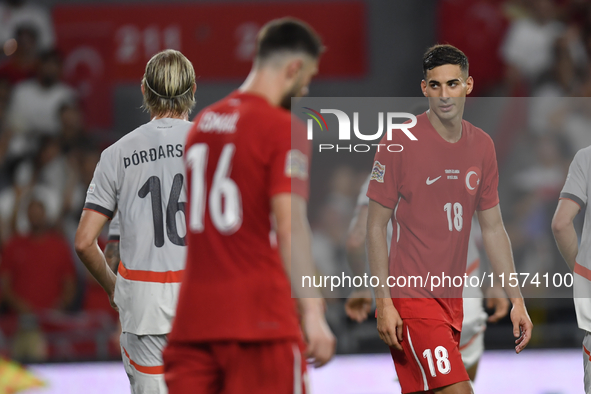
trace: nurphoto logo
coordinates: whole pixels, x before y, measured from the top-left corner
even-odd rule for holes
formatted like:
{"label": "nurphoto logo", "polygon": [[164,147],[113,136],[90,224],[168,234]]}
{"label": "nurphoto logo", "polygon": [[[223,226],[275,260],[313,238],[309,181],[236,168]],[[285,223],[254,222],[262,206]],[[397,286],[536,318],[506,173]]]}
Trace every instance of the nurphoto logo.
{"label": "nurphoto logo", "polygon": [[[386,125],[387,141],[391,141],[394,131],[402,131],[410,141],[417,141],[416,136],[409,130],[417,124],[416,116],[410,113],[404,112],[378,112],[378,130],[372,134],[365,134],[360,131],[359,124],[359,112],[353,112],[353,132],[356,138],[363,141],[377,141],[381,140],[384,132],[384,119],[386,119]],[[320,132],[330,132],[325,117],[321,114],[331,114],[335,115],[338,122],[338,141],[351,141],[351,123],[349,115],[343,111],[338,109],[321,109],[318,111],[309,107],[303,107],[306,111],[302,112],[309,117],[307,120],[307,139],[312,141],[314,132],[315,123]],[[376,146],[378,151],[384,148],[391,152],[402,152],[404,148],[401,144],[382,144],[378,143],[368,144],[337,144],[321,143],[319,146],[319,152],[328,151],[366,152],[370,151],[372,146]],[[405,119],[400,123],[395,123],[395,121],[400,119]]]}

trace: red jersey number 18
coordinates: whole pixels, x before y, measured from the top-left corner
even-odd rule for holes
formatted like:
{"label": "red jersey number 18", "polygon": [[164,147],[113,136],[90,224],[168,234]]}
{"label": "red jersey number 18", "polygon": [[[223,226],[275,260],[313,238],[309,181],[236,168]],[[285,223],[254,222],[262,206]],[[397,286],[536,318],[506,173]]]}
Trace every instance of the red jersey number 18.
{"label": "red jersey number 18", "polygon": [[206,173],[209,149],[208,144],[200,143],[192,146],[187,152],[187,163],[192,172],[191,181],[191,206],[189,226],[190,230],[196,233],[204,231],[204,219],[206,200],[209,196],[209,211],[210,217],[215,227],[220,233],[229,235],[237,231],[242,223],[242,210],[241,195],[237,185],[229,176],[231,170],[233,157],[235,150],[235,145],[231,143],[224,145],[213,177],[211,188],[207,197]]}
{"label": "red jersey number 18", "polygon": [[447,214],[448,223],[449,231],[453,231],[454,226],[457,231],[461,231],[463,227],[463,209],[462,205],[458,202],[453,204],[453,220],[452,217],[452,204],[447,202],[444,206],[444,210]]}

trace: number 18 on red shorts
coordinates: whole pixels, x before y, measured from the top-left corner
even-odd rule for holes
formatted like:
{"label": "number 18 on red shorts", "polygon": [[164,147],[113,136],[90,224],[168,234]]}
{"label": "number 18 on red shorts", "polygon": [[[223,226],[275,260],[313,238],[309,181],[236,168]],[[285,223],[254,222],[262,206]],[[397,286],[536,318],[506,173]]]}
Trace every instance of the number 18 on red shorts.
{"label": "number 18 on red shorts", "polygon": [[470,380],[462,361],[461,355],[459,350],[460,332],[444,321],[425,319],[408,318],[403,320],[403,332],[402,351],[390,348],[392,356],[403,393],[409,393],[427,391],[460,382]]}

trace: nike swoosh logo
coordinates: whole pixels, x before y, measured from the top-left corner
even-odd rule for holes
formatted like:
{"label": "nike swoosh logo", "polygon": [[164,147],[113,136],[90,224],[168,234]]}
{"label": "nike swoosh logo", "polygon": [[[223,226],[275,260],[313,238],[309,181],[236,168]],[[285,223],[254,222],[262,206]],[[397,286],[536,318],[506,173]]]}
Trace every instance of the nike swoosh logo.
{"label": "nike swoosh logo", "polygon": [[426,183],[427,185],[431,185],[432,184],[441,178],[441,176],[440,176],[436,178],[432,180],[431,181],[429,177],[427,178]]}

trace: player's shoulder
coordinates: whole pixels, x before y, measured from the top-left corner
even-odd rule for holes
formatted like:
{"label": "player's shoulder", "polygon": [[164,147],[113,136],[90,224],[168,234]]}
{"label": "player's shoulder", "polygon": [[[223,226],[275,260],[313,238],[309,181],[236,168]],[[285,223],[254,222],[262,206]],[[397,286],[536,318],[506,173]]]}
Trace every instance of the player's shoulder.
{"label": "player's shoulder", "polygon": [[491,136],[481,128],[474,125],[465,119],[462,121],[465,129],[469,134],[469,136],[473,143],[479,144],[490,147],[494,147],[494,142]]}
{"label": "player's shoulder", "polygon": [[264,134],[269,130],[275,131],[284,129],[289,131],[291,124],[291,115],[290,111],[272,105],[262,96],[256,94],[245,92],[235,91],[224,98],[204,108],[197,116],[195,120],[196,125],[194,130],[208,132],[233,132],[237,127],[245,129],[251,128],[257,134]]}
{"label": "player's shoulder", "polygon": [[577,151],[573,159],[573,162],[577,162],[581,164],[586,164],[587,166],[591,165],[591,145]]}
{"label": "player's shoulder", "polygon": [[148,135],[149,132],[153,132],[159,129],[167,130],[173,128],[180,129],[180,131],[188,132],[193,123],[189,121],[181,119],[165,118],[167,119],[160,119],[151,121],[141,125],[135,129],[123,136],[114,143],[105,149],[105,153],[108,150],[116,151],[125,147],[135,146],[140,141],[147,140],[151,140],[152,136]]}
{"label": "player's shoulder", "polygon": [[115,154],[121,150],[121,148],[133,142],[137,137],[136,132],[146,125],[142,125],[130,132],[121,137],[113,143],[104,149],[101,156],[107,156]]}
{"label": "player's shoulder", "polygon": [[578,155],[587,158],[587,159],[591,157],[591,145],[577,151],[576,155]]}

